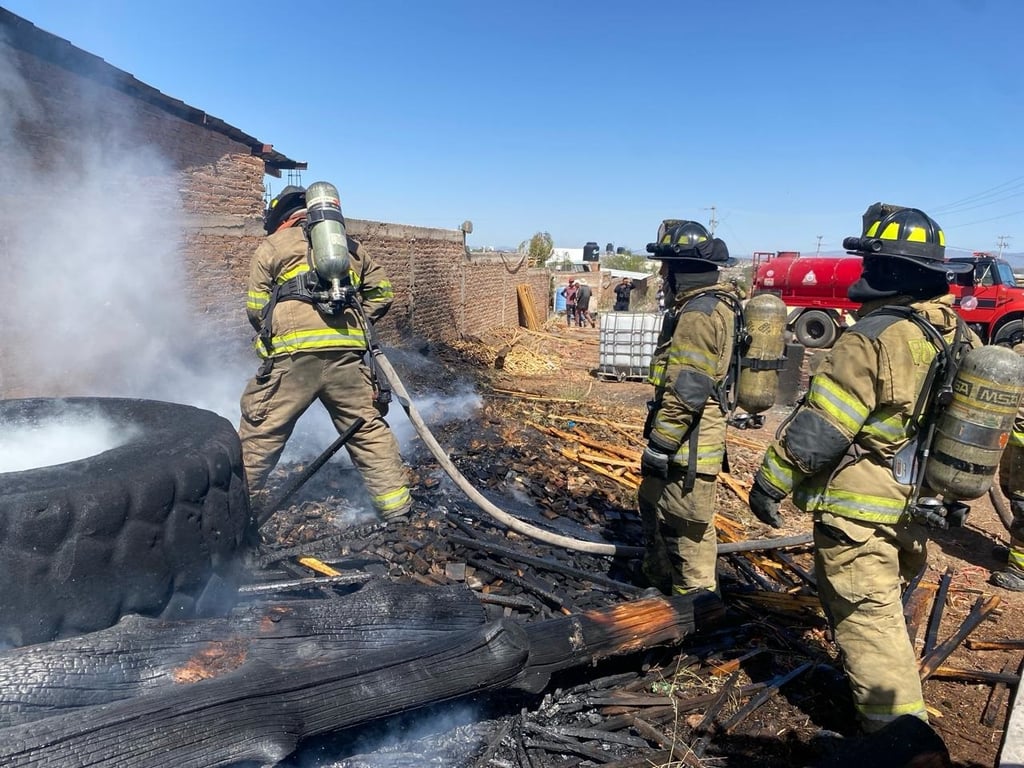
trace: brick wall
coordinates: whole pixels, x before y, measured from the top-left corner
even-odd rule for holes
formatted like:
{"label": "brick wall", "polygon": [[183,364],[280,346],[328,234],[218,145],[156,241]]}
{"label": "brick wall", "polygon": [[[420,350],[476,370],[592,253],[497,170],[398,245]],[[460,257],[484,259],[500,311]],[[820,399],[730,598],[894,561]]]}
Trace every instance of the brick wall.
{"label": "brick wall", "polygon": [[[11,136],[0,136],[13,141],[25,163],[0,165],[0,220],[25,202],[12,196],[20,181],[68,172],[95,161],[105,168],[131,160],[136,152],[149,158],[139,169],[138,195],[159,188],[169,199],[153,199],[154,208],[180,217],[185,295],[213,336],[245,343],[252,336],[244,311],[249,258],[264,235],[262,228],[264,165],[248,146],[213,130],[181,118],[165,108],[106,85],[95,71],[83,78],[61,64],[0,43],[0,61],[12,62],[23,86],[23,110],[10,122]],[[548,271],[526,268],[513,254],[479,258],[466,255],[463,232],[351,219],[348,230],[383,264],[397,291],[396,303],[380,327],[382,340],[394,344],[412,336],[447,340],[519,322],[517,285],[530,284],[535,300],[534,314],[546,319],[551,303]],[[0,257],[19,258],[8,249],[0,249]],[[0,348],[0,358],[12,351]]]}

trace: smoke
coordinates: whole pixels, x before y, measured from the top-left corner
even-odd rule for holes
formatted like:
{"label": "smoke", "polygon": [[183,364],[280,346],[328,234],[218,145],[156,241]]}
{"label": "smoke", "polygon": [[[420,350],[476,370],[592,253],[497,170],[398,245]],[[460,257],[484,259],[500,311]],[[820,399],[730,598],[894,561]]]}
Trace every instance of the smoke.
{"label": "smoke", "polygon": [[59,102],[36,98],[20,72],[17,58],[0,44],[0,144],[4,159],[0,174],[3,234],[0,251],[5,266],[7,289],[0,316],[3,325],[1,394],[6,397],[84,396],[149,398],[198,405],[236,421],[238,395],[245,380],[238,346],[209,349],[213,329],[203,328],[189,302],[182,250],[185,231],[177,170],[135,129],[131,118],[103,85],[83,79],[76,92],[60,94]]}
{"label": "smoke", "polygon": [[[7,291],[0,308],[0,397],[55,397],[70,396],[143,398],[183,403],[211,410],[239,424],[239,396],[259,363],[245,338],[225,339],[222,330],[208,326],[189,300],[192,279],[183,256],[187,231],[179,170],[141,133],[134,116],[105,85],[81,77],[74,90],[53,94],[48,82],[29,83],[17,55],[0,40],[0,221],[0,259],[5,267]],[[316,456],[338,436],[323,408],[315,403],[299,421],[282,460],[299,461]],[[479,407],[479,398],[469,390],[417,399],[417,405],[428,424],[461,417]],[[414,441],[414,430],[396,399],[388,417],[404,453]]]}
{"label": "smoke", "polygon": [[[440,382],[444,374],[439,365],[426,356],[403,350],[385,350],[386,355],[410,392],[413,407],[429,428],[474,418],[482,407],[482,399],[469,382],[446,383],[444,393],[432,387],[417,387],[410,382]],[[333,442],[338,435],[321,406],[315,403],[300,419],[282,457],[282,461],[297,461],[317,455]],[[416,449],[423,446],[418,440],[415,428],[397,397],[393,397],[386,419],[400,445],[403,456],[408,460]],[[346,456],[339,461],[348,461]]]}
{"label": "smoke", "polygon": [[0,434],[0,473],[13,472],[79,460],[113,449],[127,443],[137,435],[137,430],[123,424],[116,424],[95,414],[83,412],[75,416],[70,416],[57,420],[22,425],[6,426]]}

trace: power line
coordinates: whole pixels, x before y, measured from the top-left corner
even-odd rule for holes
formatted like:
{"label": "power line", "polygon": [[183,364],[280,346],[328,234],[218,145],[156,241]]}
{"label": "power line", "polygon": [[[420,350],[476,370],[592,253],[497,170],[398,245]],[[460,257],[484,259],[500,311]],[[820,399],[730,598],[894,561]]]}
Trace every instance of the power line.
{"label": "power line", "polygon": [[960,223],[953,225],[949,225],[947,229],[954,229],[958,227],[965,227],[997,220],[1017,215],[1024,214],[1024,210],[1019,210],[1004,214],[970,222],[964,223]]}
{"label": "power line", "polygon": [[1024,176],[1021,176],[977,193],[968,196],[944,205],[936,206],[931,209],[936,213],[947,212],[958,207],[969,203],[973,203],[990,196],[994,194],[1003,194],[1011,189],[1015,189],[1024,185]]}

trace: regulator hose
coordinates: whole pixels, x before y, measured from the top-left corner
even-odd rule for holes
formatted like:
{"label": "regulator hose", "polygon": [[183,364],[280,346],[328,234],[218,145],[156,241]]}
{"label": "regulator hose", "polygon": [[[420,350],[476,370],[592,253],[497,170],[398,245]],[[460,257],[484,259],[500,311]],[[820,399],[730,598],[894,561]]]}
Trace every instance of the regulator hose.
{"label": "regulator hose", "polygon": [[[376,351],[375,358],[380,369],[385,374],[416,432],[448,475],[470,500],[493,518],[510,529],[527,537],[549,544],[580,552],[617,557],[641,557],[645,552],[645,548],[586,541],[554,533],[525,522],[502,510],[481,494],[460,472],[434,437],[416,409],[408,393],[394,369],[382,351]],[[811,540],[810,533],[799,536],[753,542],[734,542],[736,548],[725,551],[744,551],[743,544],[766,549],[804,544]],[[720,549],[729,545],[719,545]]]}

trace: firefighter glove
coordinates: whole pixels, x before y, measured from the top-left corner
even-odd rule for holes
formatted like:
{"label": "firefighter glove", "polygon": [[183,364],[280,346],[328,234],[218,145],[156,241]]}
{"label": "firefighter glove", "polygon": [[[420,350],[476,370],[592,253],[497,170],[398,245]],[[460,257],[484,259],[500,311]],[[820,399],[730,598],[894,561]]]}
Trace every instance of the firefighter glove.
{"label": "firefighter glove", "polygon": [[670,460],[670,456],[648,443],[642,454],[641,461],[641,475],[644,477],[657,477],[667,481],[668,478],[668,469]]}
{"label": "firefighter glove", "polygon": [[781,527],[782,520],[779,513],[780,503],[785,495],[771,487],[758,476],[756,478],[749,494],[749,507],[753,514],[762,522],[776,528]]}

